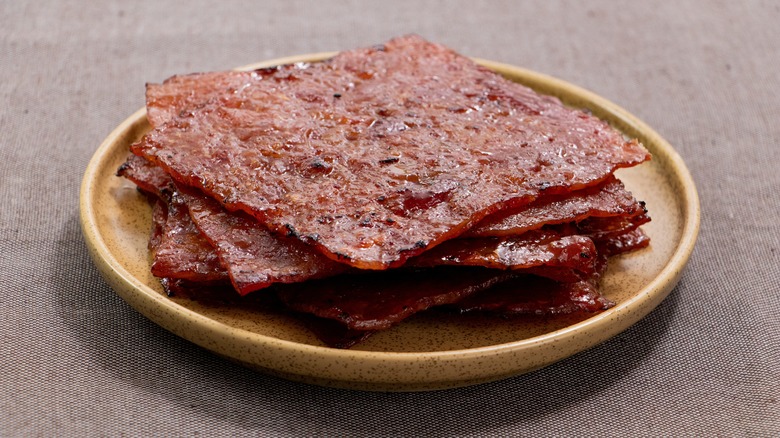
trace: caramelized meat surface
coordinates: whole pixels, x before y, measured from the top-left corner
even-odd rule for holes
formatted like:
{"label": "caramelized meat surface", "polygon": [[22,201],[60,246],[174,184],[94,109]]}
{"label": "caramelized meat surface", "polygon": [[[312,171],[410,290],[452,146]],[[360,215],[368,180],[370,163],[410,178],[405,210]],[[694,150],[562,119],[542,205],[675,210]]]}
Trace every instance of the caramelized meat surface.
{"label": "caramelized meat surface", "polygon": [[571,283],[560,283],[543,277],[525,276],[502,283],[488,290],[469,297],[457,303],[456,307],[462,312],[481,311],[487,311],[507,315],[527,314],[538,315],[548,315],[565,314],[579,312],[594,312],[607,309],[614,306],[613,302],[603,296],[591,281],[582,281]]}
{"label": "caramelized meat surface", "polygon": [[274,286],[282,302],[292,310],[312,314],[318,317],[335,320],[353,330],[376,330],[385,329],[414,314],[434,306],[454,303],[474,293],[511,278],[512,274],[487,269],[442,267],[417,271],[391,271],[333,277],[328,279],[311,281],[304,283]]}
{"label": "caramelized meat surface", "polygon": [[[187,208],[177,196],[173,196],[167,206],[167,216],[154,250],[151,270],[154,276],[189,280],[194,281],[210,281],[227,279],[227,273],[220,263],[216,253],[210,243],[204,238],[190,218]],[[153,217],[158,217],[159,213],[153,213]]]}
{"label": "caramelized meat surface", "polygon": [[347,266],[331,260],[297,239],[278,236],[271,233],[252,217],[239,212],[233,213],[228,212],[217,202],[194,189],[177,185],[177,189],[185,202],[194,223],[216,250],[222,263],[227,269],[234,286],[241,295],[266,287],[273,283],[289,283],[335,275],[348,270]]}
{"label": "caramelized meat surface", "polygon": [[522,269],[542,266],[568,268],[587,275],[592,273],[597,254],[595,245],[590,238],[577,235],[566,235],[555,230],[535,230],[516,236],[477,238],[462,238],[450,240],[410,260],[406,265],[421,267],[448,265],[471,266],[479,266],[497,269]]}
{"label": "caramelized meat surface", "polygon": [[[278,236],[270,232],[252,217],[240,212],[228,212],[217,202],[197,190],[178,184],[174,190],[166,173],[143,158],[132,156],[120,172],[144,188],[165,191],[168,197],[175,193],[187,207],[191,219],[210,244],[188,248],[205,252],[197,258],[212,257],[211,252],[216,251],[221,265],[226,268],[236,290],[243,295],[278,282],[287,283],[331,276],[347,271],[347,266],[330,260],[296,239]],[[468,238],[452,239],[408,261],[406,265],[414,267],[428,267],[444,265],[479,266],[502,269],[521,270],[565,282],[575,282],[592,273],[596,252],[592,241],[586,236],[578,236],[588,231],[600,237],[609,233],[599,233],[598,223],[614,234],[628,226],[635,228],[637,218],[607,217],[603,218],[590,218],[598,222],[582,221],[575,226],[564,225],[528,232],[515,236]],[[548,210],[561,211],[554,207],[557,202],[548,202],[538,206],[530,206],[527,210],[516,212],[513,216],[519,219],[534,216],[549,218]],[[172,217],[169,227],[183,233],[193,231],[189,220],[175,225],[176,217]],[[621,210],[604,203],[603,211]],[[576,207],[577,202],[569,203]]]}
{"label": "caramelized meat surface", "polygon": [[605,183],[564,195],[543,196],[534,202],[517,210],[503,211],[488,217],[466,233],[467,236],[495,236],[518,235],[527,231],[537,229],[545,225],[581,221],[587,218],[624,217],[632,217],[645,212],[644,204],[636,200],[631,193],[626,190],[622,182],[612,176]]}
{"label": "caramelized meat surface", "polygon": [[616,169],[635,165],[649,158],[646,150],[593,116],[565,107],[557,100],[508,81],[448,49],[413,36],[395,39],[380,47],[347,51],[323,63],[291,65],[245,74],[245,80],[217,99],[196,108],[179,111],[166,123],[151,132],[132,150],[163,166],[178,181],[201,189],[232,210],[244,210],[278,233],[294,235],[314,245],[328,257],[360,268],[381,269],[401,265],[406,259],[458,234],[497,210],[523,205],[542,195],[567,193],[601,183]]}
{"label": "caramelized meat surface", "polygon": [[160,199],[165,200],[169,198],[170,194],[174,187],[173,182],[169,175],[163,170],[157,166],[152,165],[147,159],[131,154],[130,153],[125,162],[121,165],[117,171],[116,175],[126,178],[136,184],[139,189]]}

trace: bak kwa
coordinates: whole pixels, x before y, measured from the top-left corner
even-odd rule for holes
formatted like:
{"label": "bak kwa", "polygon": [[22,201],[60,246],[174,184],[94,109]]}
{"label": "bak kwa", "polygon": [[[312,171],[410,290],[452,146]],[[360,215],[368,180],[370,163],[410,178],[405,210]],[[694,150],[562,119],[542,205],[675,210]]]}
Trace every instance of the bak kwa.
{"label": "bak kwa", "polygon": [[[228,270],[236,290],[243,295],[279,282],[286,283],[336,275],[347,270],[346,265],[334,262],[297,240],[273,235],[249,216],[241,212],[227,212],[214,200],[193,189],[179,185],[174,190],[166,173],[138,156],[131,156],[118,172],[149,191],[168,192],[164,197],[171,199],[171,209],[178,212],[181,201],[186,205],[192,220],[179,214],[170,217],[168,227],[182,234],[193,230],[192,221],[208,241],[199,248],[189,247],[188,252],[199,250],[207,254],[191,256],[197,259],[205,259],[216,251],[223,266]],[[577,236],[583,233],[583,226],[594,230],[591,220],[631,222],[617,217],[587,218],[573,226],[558,226],[498,237],[463,238],[453,239],[408,261],[406,265],[413,267],[428,267],[444,265],[475,266],[517,270],[553,278],[560,281],[573,282],[592,272],[596,251],[588,236]],[[529,223],[540,222],[539,227],[556,214],[569,209],[555,206],[562,203],[555,200],[515,212],[516,222]],[[579,210],[592,210],[594,202],[587,200],[596,196],[589,193],[573,197],[577,202],[565,201],[564,205]],[[597,209],[611,214],[625,208],[618,202],[605,202],[601,200]],[[203,238],[197,235],[190,238],[194,241]],[[179,223],[170,223],[178,218]]]}
{"label": "bak kwa", "polygon": [[605,182],[616,169],[636,165],[650,157],[637,141],[624,139],[620,133],[594,117],[507,80],[444,47],[413,36],[394,39],[383,46],[349,51],[321,63],[291,65],[244,74],[231,91],[202,105],[159,117],[166,122],[152,130],[133,150],[163,167],[179,182],[202,190],[231,210],[243,210],[277,233],[298,237],[311,244],[329,258],[360,268],[377,269],[400,266],[405,260],[463,232],[493,212],[524,205],[543,195],[564,194]]}

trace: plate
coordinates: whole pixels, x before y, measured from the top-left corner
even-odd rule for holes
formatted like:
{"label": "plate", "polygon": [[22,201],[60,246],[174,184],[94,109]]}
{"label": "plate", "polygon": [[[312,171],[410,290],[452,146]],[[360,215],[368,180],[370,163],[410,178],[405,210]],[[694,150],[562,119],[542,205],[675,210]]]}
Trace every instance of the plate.
{"label": "plate", "polygon": [[[325,347],[294,318],[269,311],[252,311],[225,306],[209,306],[182,299],[168,298],[149,271],[150,263],[147,247],[151,210],[132,184],[114,174],[126,157],[128,146],[150,129],[143,109],[130,116],[107,137],[91,159],[83,178],[80,197],[81,226],[92,258],[108,284],[133,307],[154,322],[181,337],[240,364],[281,377],[326,386],[379,391],[413,391],[449,388],[496,380],[539,369],[603,342],[634,324],[657,306],[676,285],[693,249],[699,229],[699,200],[690,174],[675,150],[646,124],[613,103],[569,83],[517,67],[484,60],[476,60],[508,78],[557,97],[569,105],[587,109],[622,131],[626,136],[640,139],[653,155],[651,162],[617,172],[628,188],[646,202],[654,221],[643,227],[653,240],[649,248],[613,259],[602,284],[605,295],[618,303],[613,308],[590,317],[526,318],[505,319],[479,315],[449,315],[439,311],[417,315],[351,349],[343,350]],[[295,62],[315,61],[332,56],[333,52],[279,59],[244,67],[249,69]]]}

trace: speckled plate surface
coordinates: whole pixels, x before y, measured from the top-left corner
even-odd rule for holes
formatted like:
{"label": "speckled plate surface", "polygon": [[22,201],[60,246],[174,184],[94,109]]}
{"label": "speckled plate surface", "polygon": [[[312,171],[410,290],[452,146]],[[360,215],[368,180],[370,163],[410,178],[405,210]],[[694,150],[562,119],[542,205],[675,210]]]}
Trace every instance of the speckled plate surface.
{"label": "speckled plate surface", "polygon": [[[541,368],[603,342],[634,324],[658,305],[676,285],[695,244],[699,225],[699,205],[695,186],[682,160],[670,145],[640,120],[607,100],[565,82],[513,66],[477,60],[509,78],[558,97],[570,105],[588,109],[629,136],[640,139],[653,155],[652,161],[632,169],[618,171],[619,176],[638,199],[646,200],[653,222],[643,227],[653,240],[649,248],[612,260],[602,290],[618,304],[608,311],[586,318],[504,319],[478,315],[457,316],[438,312],[417,315],[349,350],[326,348],[293,317],[278,313],[253,311],[226,306],[208,306],[182,299],[165,297],[157,280],[151,276],[147,242],[151,219],[149,206],[130,183],[113,175],[127,154],[128,146],[150,129],[143,109],[138,111],[116,128],[103,142],[88,165],[81,186],[80,207],[82,228],[91,256],[109,285],[129,304],[157,324],[190,341],[248,367],[295,380],[322,385],[366,390],[403,391],[442,389],[495,380]],[[274,60],[246,67],[255,68],[292,62],[320,60],[333,54],[325,53]]]}

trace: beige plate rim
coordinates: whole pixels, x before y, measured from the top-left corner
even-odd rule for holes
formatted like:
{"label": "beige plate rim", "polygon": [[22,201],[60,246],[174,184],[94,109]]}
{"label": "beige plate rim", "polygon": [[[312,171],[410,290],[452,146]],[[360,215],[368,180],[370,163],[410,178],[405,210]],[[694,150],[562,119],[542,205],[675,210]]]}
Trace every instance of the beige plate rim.
{"label": "beige plate rim", "polygon": [[[518,341],[462,350],[419,352],[380,352],[336,349],[304,344],[263,335],[223,324],[179,305],[156,292],[130,273],[108,249],[96,221],[94,198],[100,189],[96,176],[106,164],[107,158],[121,137],[145,120],[145,109],[140,109],[125,120],[105,139],[90,161],[84,174],[80,192],[80,217],[83,234],[94,262],[110,286],[133,307],[158,324],[184,338],[245,365],[287,378],[321,385],[368,390],[427,390],[461,386],[503,378],[539,368],[598,344],[628,328],[647,314],[663,300],[676,284],[693,250],[699,232],[700,212],[698,196],[693,180],[683,161],[671,145],[646,124],[619,106],[593,93],[564,81],[519,67],[475,58],[480,64],[547,94],[556,95],[567,103],[586,108],[608,121],[629,136],[640,138],[656,157],[661,156],[683,190],[678,194],[683,210],[683,230],[676,248],[665,267],[654,279],[629,299],[608,310],[586,320],[546,334]],[[570,348],[548,362],[524,366],[505,363],[531,354],[536,350],[553,344],[566,345],[576,336],[581,344],[583,335],[593,337],[586,345]],[[245,70],[298,62],[316,61],[330,57],[334,53],[328,52],[275,59],[239,68]],[[453,376],[453,366],[461,367],[477,360],[501,361],[501,365],[486,372],[477,369]],[[305,360],[316,358],[329,366],[311,369],[297,369]],[[355,377],[344,378],[344,373],[332,371],[334,365],[356,368]],[[186,322],[190,330],[177,329],[171,318]],[[427,373],[410,373],[408,379],[402,375],[412,369],[425,369]],[[226,341],[238,346],[226,351],[219,346]],[[380,370],[370,375],[358,371],[367,369]],[[441,378],[419,377],[439,374]],[[250,351],[246,355],[237,351]]]}

